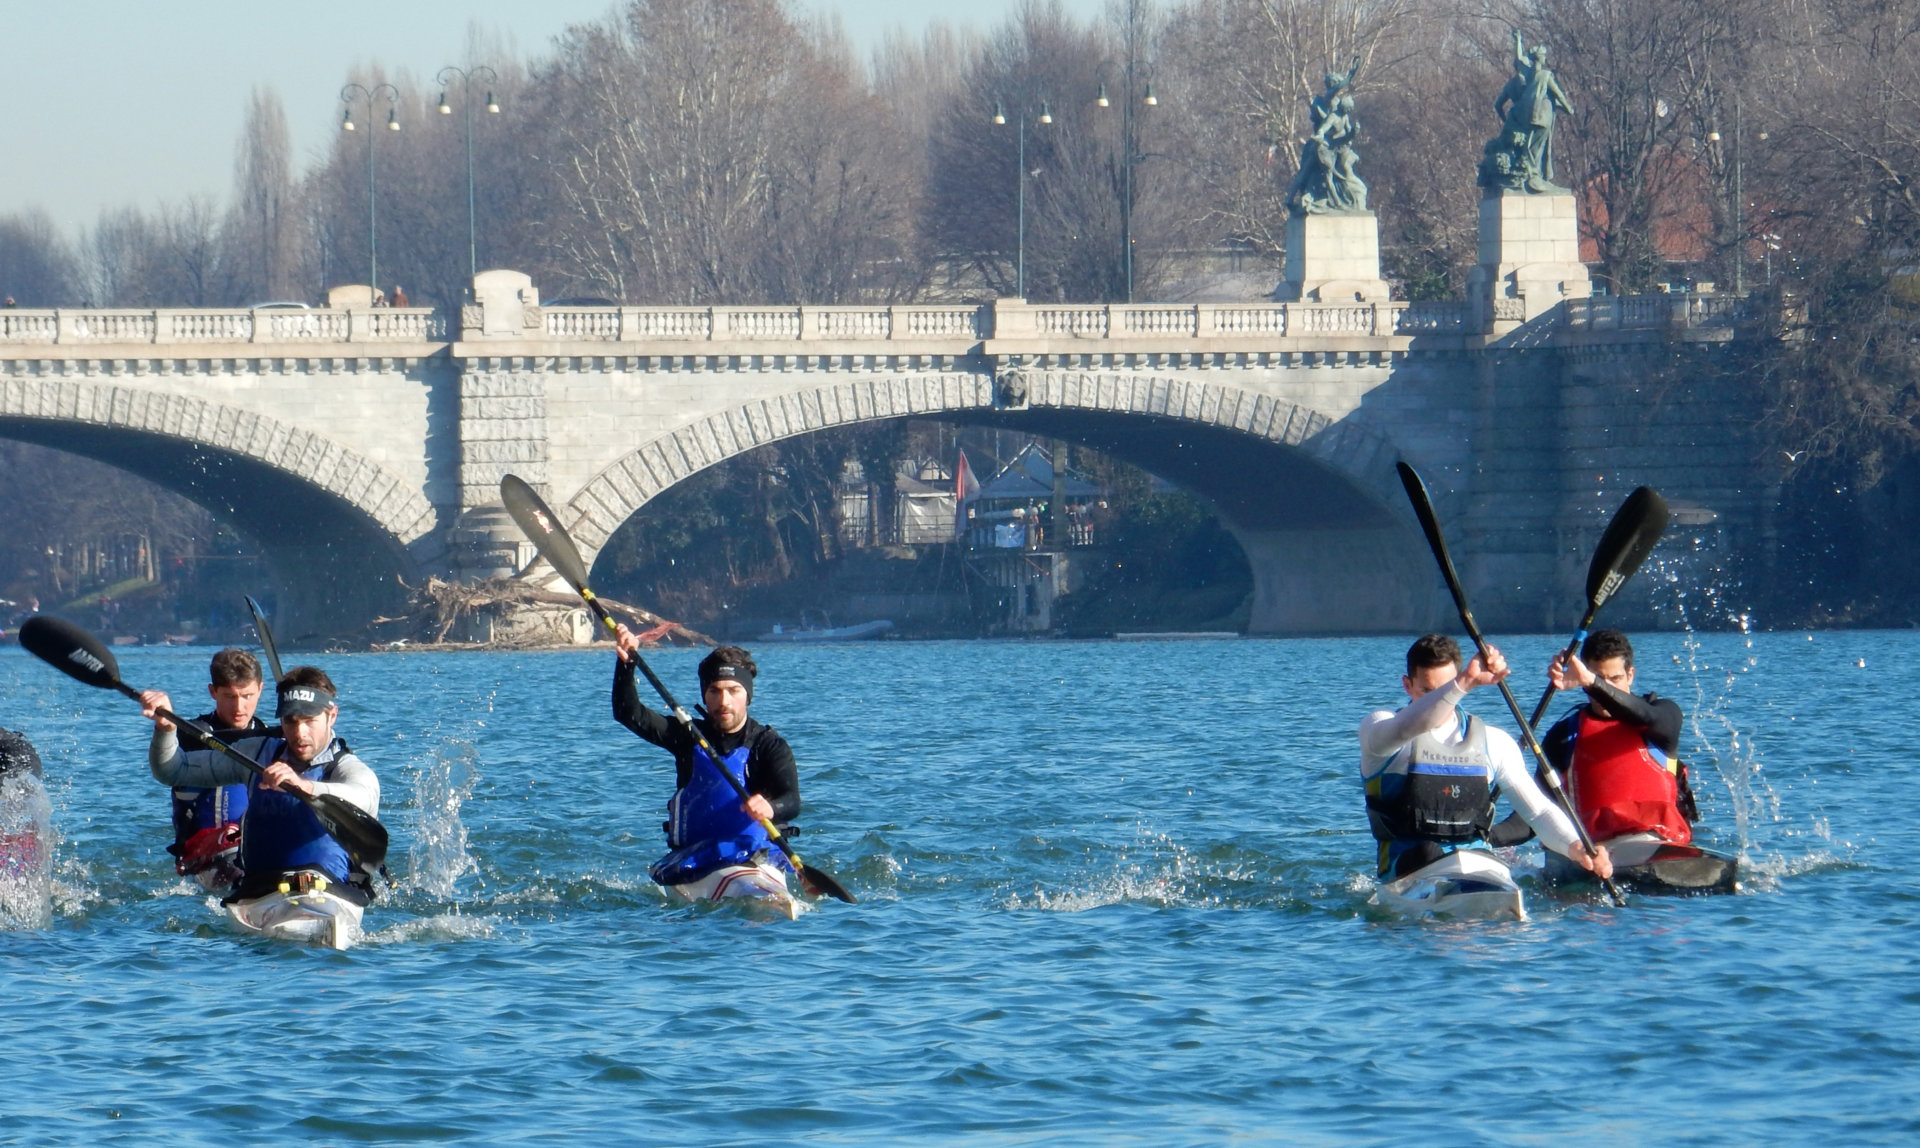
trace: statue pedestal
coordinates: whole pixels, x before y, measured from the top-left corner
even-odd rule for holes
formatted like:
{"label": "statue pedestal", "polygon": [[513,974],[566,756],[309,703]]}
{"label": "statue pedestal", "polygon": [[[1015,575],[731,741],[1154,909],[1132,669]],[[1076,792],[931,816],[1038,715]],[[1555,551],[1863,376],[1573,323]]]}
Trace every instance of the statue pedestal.
{"label": "statue pedestal", "polygon": [[1380,278],[1377,217],[1371,212],[1351,214],[1291,214],[1287,222],[1284,278],[1274,296],[1278,301],[1341,302],[1375,302],[1389,299],[1389,285]]}
{"label": "statue pedestal", "polygon": [[1591,293],[1590,273],[1580,260],[1577,203],[1572,194],[1540,195],[1505,194],[1481,198],[1479,208],[1478,263],[1468,274],[1468,297],[1474,304],[1481,330],[1498,335],[1548,312],[1564,299],[1588,297]]}

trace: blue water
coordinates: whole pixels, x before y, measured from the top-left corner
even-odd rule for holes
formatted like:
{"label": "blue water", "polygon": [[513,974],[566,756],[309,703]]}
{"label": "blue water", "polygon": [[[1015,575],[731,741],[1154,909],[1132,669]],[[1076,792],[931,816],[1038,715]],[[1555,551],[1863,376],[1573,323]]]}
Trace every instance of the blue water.
{"label": "blue water", "polygon": [[[17,650],[0,651],[0,724],[29,731],[45,758],[56,847],[44,918],[0,931],[0,1142],[252,1142],[1218,1144],[1222,1142],[1508,1144],[1912,1143],[1920,1134],[1920,978],[1916,973],[1913,699],[1920,694],[1920,633],[1643,636],[1640,682],[1685,704],[1705,841],[1743,854],[1750,876],[1743,895],[1605,906],[1530,889],[1527,923],[1395,924],[1369,905],[1371,852],[1355,777],[1357,719],[1397,698],[1402,639],[1170,643],[907,643],[765,651],[755,713],[791,739],[803,767],[805,856],[860,894],[856,907],[829,902],[795,922],[670,902],[649,882],[671,765],[608,718],[608,653],[337,655],[320,659],[344,688],[341,732],[382,775],[400,890],[367,912],[368,940],[344,955],[239,936],[164,854],[166,793],[144,770],[146,727],[129,701],[63,679]],[[197,695],[208,651],[129,651],[121,659],[127,681]],[[1510,639],[1524,703],[1536,698],[1553,638]],[[662,652],[655,665],[690,696],[696,652]],[[1499,720],[1498,696],[1480,692],[1470,708]]]}

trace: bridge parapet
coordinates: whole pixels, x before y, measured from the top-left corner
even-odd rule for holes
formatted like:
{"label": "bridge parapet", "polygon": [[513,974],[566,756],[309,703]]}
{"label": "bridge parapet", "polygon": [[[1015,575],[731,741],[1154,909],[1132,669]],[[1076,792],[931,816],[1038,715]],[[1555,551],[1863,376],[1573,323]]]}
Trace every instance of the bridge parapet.
{"label": "bridge parapet", "polygon": [[121,345],[359,343],[420,343],[446,340],[446,319],[432,308],[328,309],[271,308],[243,309],[162,308],[156,309],[0,309],[0,345]]}

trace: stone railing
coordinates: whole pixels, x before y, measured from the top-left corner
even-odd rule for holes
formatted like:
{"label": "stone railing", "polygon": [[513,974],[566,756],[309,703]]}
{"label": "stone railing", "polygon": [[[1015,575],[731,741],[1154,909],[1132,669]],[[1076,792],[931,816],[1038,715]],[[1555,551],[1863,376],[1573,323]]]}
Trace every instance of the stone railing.
{"label": "stone railing", "polygon": [[[715,353],[738,354],[721,345],[792,344],[849,344],[874,344],[873,353],[889,353],[886,343],[939,347],[935,353],[963,353],[978,344],[1096,345],[1201,350],[1208,342],[1474,334],[1472,307],[1464,302],[1058,305],[1002,299],[987,305],[663,307],[526,307],[524,321],[506,325],[511,334],[486,334],[473,305],[460,338],[484,344],[500,340],[641,345],[712,344]],[[428,308],[53,310],[0,309],[0,345],[336,344],[441,342],[453,338],[447,316]],[[1554,324],[1569,331],[1649,330],[1731,326],[1752,318],[1752,301],[1731,295],[1658,294],[1567,300]]]}
{"label": "stone railing", "polygon": [[1565,301],[1561,322],[1569,330],[1605,331],[1612,330],[1655,330],[1679,328],[1728,327],[1750,320],[1754,314],[1752,300],[1741,296],[1710,294],[1677,293],[1595,297]]}
{"label": "stone railing", "polygon": [[543,307],[541,328],[548,340],[627,342],[837,341],[980,340],[990,328],[986,307],[962,305],[958,306],[813,307],[809,306],[710,307]]}
{"label": "stone railing", "polygon": [[107,345],[426,342],[445,340],[448,327],[443,317],[431,308],[340,310],[282,308],[226,309],[0,310],[0,344]]}

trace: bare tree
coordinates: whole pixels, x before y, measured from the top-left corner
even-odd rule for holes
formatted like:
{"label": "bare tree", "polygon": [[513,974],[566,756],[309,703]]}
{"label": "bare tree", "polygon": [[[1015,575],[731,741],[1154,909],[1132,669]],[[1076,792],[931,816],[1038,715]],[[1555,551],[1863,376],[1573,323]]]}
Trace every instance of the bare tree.
{"label": "bare tree", "polygon": [[44,211],[36,209],[0,218],[0,297],[12,297],[18,306],[33,307],[71,306],[80,302],[85,294],[82,272],[73,252]]}

